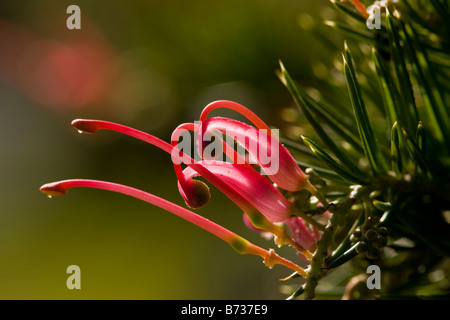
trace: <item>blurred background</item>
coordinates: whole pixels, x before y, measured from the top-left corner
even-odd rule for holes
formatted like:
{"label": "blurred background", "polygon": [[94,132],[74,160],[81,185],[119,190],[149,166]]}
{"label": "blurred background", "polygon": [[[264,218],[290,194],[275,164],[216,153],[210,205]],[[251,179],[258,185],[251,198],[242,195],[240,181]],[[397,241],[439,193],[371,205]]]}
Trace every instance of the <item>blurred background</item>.
{"label": "blurred background", "polygon": [[[308,31],[310,26],[335,12],[327,0],[260,0],[196,1],[114,0],[102,3],[90,1],[23,0],[18,2],[1,1],[0,9],[0,299],[282,299],[286,297],[278,279],[291,273],[281,265],[267,270],[259,257],[238,255],[225,243],[204,231],[167,212],[132,198],[100,190],[72,189],[63,197],[49,199],[38,191],[42,184],[67,178],[86,178],[112,181],[142,189],[182,205],[169,156],[156,148],[128,137],[104,131],[92,136],[79,134],[69,125],[74,118],[93,118],[119,122],[153,134],[168,140],[173,129],[180,123],[196,120],[205,105],[217,99],[235,100],[249,107],[270,124],[284,129],[283,115],[289,115],[292,99],[275,74],[280,58],[294,78],[306,84],[312,83],[340,53],[323,49],[318,39]],[[212,199],[199,213],[266,248],[274,247],[273,242],[262,239],[243,225],[241,210],[213,188]],[[70,30],[66,28],[67,6],[77,4],[81,10],[81,30]],[[73,263],[81,268],[81,290],[68,290],[66,268]],[[278,251],[296,260],[289,249],[282,248]]]}

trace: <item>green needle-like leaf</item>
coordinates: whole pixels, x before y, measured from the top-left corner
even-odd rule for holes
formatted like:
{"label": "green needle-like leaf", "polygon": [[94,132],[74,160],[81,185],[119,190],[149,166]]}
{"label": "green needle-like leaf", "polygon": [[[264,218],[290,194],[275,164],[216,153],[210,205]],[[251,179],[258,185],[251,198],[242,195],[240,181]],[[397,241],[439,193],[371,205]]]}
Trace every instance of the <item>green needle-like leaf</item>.
{"label": "green needle-like leaf", "polygon": [[399,84],[399,88],[401,101],[398,105],[398,114],[403,115],[398,120],[401,127],[405,128],[409,133],[414,132],[416,124],[419,120],[412,84],[408,73],[408,69],[406,65],[404,50],[401,45],[400,38],[398,32],[397,27],[394,23],[395,19],[388,8],[386,8],[386,28],[391,48],[392,58],[392,62],[394,66]]}
{"label": "green needle-like leaf", "polygon": [[[407,47],[410,54],[412,68],[420,86],[421,95],[426,112],[427,117],[430,122],[429,128],[439,142],[443,143],[446,137],[446,132],[450,132],[449,120],[449,116],[441,93],[438,86],[425,51],[417,39],[417,36],[413,29],[409,24],[405,24],[401,21],[398,22],[402,29],[401,37]],[[447,146],[450,146],[450,142],[447,142]]]}
{"label": "green needle-like leaf", "polygon": [[347,184],[348,180],[344,179],[334,171],[329,169],[327,169],[314,165],[300,161],[296,161],[298,165],[303,169],[301,170],[307,170],[305,169],[310,168],[312,169],[322,178],[342,184]]}
{"label": "green needle-like leaf", "polygon": [[331,27],[345,36],[347,36],[356,40],[359,40],[385,50],[389,49],[387,44],[380,38],[375,36],[368,32],[364,33],[357,31],[353,28],[343,23],[336,21],[327,21],[323,21],[326,25]]}
{"label": "green needle-like leaf", "polygon": [[447,28],[450,28],[450,13],[448,9],[438,0],[430,0],[431,3],[434,7],[437,13],[441,16],[444,23],[445,23]]}
{"label": "green needle-like leaf", "polygon": [[320,159],[328,166],[334,171],[342,177],[351,182],[356,183],[363,185],[365,185],[368,183],[364,179],[353,174],[348,171],[339,164],[329,155],[317,145],[317,144],[307,137],[301,136],[306,145],[308,145],[314,153]]}
{"label": "green needle-like leaf", "polygon": [[423,127],[422,122],[419,122],[417,129],[416,136],[416,141],[419,148],[424,154],[425,152],[425,139]]}
{"label": "green needle-like leaf", "polygon": [[324,128],[322,123],[318,121],[311,111],[307,102],[300,93],[299,89],[290,76],[287,71],[284,67],[280,61],[281,71],[279,75],[280,79],[288,89],[297,105],[303,113],[311,125],[324,143],[343,164],[347,169],[356,173],[363,177],[364,175],[358,167],[354,165],[352,160],[348,158],[347,154],[340,148],[336,144],[327,133]]}
{"label": "green needle-like leaf", "polygon": [[315,101],[303,90],[299,87],[297,87],[299,92],[302,96],[305,102],[305,106],[309,109],[318,117],[339,135],[354,148],[357,152],[363,153],[363,150],[360,144],[358,137],[351,132],[339,121],[339,116],[328,110]]}
{"label": "green needle-like leaf", "polygon": [[357,82],[355,71],[353,67],[352,59],[350,51],[346,45],[343,56],[344,62],[344,72],[351,101],[360,135],[360,136],[366,157],[374,175],[381,171],[383,166],[382,160],[382,156],[377,146],[372,128],[368,118],[367,112],[361,95],[361,91]]}
{"label": "green needle-like leaf", "polygon": [[292,300],[296,298],[302,294],[303,294],[305,290],[304,287],[305,286],[302,286],[299,288],[289,296],[286,300]]}
{"label": "green needle-like leaf", "polygon": [[353,245],[353,246],[340,256],[333,260],[327,263],[327,268],[331,269],[335,268],[352,259],[358,255],[357,249],[358,243],[357,243]]}
{"label": "green needle-like leaf", "polygon": [[406,145],[407,148],[410,154],[410,155],[414,162],[416,164],[421,168],[423,172],[428,172],[429,166],[423,153],[420,147],[409,135],[406,131],[402,131],[403,135],[405,139]]}
{"label": "green needle-like leaf", "polygon": [[403,169],[402,160],[402,156],[400,147],[399,130],[397,122],[395,122],[391,130],[391,160],[392,170],[396,173],[401,173]]}
{"label": "green needle-like leaf", "polygon": [[296,160],[297,164],[304,170],[308,168],[312,168],[322,177],[331,181],[339,183],[347,183],[347,180],[342,179],[342,177],[338,175],[332,170],[330,170],[328,166],[320,166],[324,163],[313,153],[312,153],[310,148],[305,146],[286,139],[280,138],[280,140],[285,147],[292,153],[301,157],[302,161]]}
{"label": "green needle-like leaf", "polygon": [[[297,86],[293,83],[289,84],[295,87],[296,91],[300,96],[298,100],[303,102],[303,106],[313,113],[315,116],[324,122],[324,124],[328,125],[333,131],[339,135],[347,142],[357,151],[363,154],[363,150],[360,143],[359,138],[350,131],[345,126],[340,119],[339,115],[317,102],[309,95],[306,92],[301,86]],[[292,82],[292,80],[286,71],[286,82]]]}
{"label": "green needle-like leaf", "polygon": [[428,30],[431,30],[436,31],[434,28],[434,26],[432,26],[424,20],[421,16],[413,7],[409,2],[409,0],[404,0],[402,1],[402,5],[406,10],[404,11],[407,11],[407,15],[411,17],[414,21],[415,22],[419,24],[424,28]]}
{"label": "green needle-like leaf", "polygon": [[382,60],[378,52],[373,47],[372,56],[376,70],[379,83],[381,89],[382,97],[388,119],[389,124],[393,124],[397,120],[399,116],[397,113],[398,95],[395,84],[390,74],[384,65]]}
{"label": "green needle-like leaf", "polygon": [[303,162],[317,162],[317,157],[311,152],[310,148],[309,148],[302,144],[280,137],[280,141],[284,147],[286,147],[290,152],[300,156]]}

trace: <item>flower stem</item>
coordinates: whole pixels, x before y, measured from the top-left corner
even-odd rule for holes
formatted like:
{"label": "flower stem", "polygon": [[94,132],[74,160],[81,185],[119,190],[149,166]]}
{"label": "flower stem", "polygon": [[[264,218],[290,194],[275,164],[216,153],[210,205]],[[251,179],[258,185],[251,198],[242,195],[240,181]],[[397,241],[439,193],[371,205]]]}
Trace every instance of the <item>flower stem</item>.
{"label": "flower stem", "polygon": [[[314,254],[312,259],[310,268],[308,272],[308,277],[304,287],[305,299],[313,299],[315,296],[315,289],[318,283],[318,280],[322,277],[324,264],[325,259],[328,254],[328,250],[332,242],[334,234],[335,226],[337,222],[337,215],[333,214],[330,220],[329,220],[326,228],[317,244],[317,249]],[[330,207],[329,211],[333,213],[334,210]]]}
{"label": "flower stem", "polygon": [[322,205],[326,208],[330,205],[329,204],[325,197],[315,188],[309,180],[306,180],[304,187],[304,189],[305,189],[312,193],[311,194],[317,198]]}
{"label": "flower stem", "polygon": [[296,209],[295,208],[293,214],[301,218],[312,225],[313,226],[317,229],[321,231],[324,231],[326,227],[326,226],[322,224],[315,220],[304,212],[300,210]]}
{"label": "flower stem", "polygon": [[269,232],[273,234],[276,238],[275,243],[280,246],[287,244],[296,249],[300,253],[304,255],[308,260],[312,260],[312,253],[307,250],[301,246],[291,237],[287,234],[286,230],[279,227],[267,220],[262,214],[257,211],[248,211],[247,215],[252,223],[255,227]]}

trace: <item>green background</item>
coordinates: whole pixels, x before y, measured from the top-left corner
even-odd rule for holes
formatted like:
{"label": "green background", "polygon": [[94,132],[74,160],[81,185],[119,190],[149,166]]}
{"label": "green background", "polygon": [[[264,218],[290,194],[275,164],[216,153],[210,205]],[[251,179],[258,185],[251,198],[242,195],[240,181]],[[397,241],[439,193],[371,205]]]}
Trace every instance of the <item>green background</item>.
{"label": "green background", "polygon": [[[269,271],[259,257],[238,255],[225,243],[204,231],[167,212],[140,201],[122,195],[89,189],[72,189],[63,197],[49,199],[38,191],[42,184],[67,178],[85,178],[112,181],[142,189],[182,205],[169,155],[145,143],[111,132],[100,132],[95,135],[80,135],[69,125],[74,118],[93,118],[120,122],[168,140],[173,129],[182,122],[195,121],[206,104],[218,99],[234,100],[247,106],[269,123],[283,128],[281,111],[292,106],[292,99],[275,74],[280,58],[295,78],[306,83],[312,81],[313,73],[329,63],[325,60],[339,53],[321,51],[319,40],[301,26],[307,27],[313,19],[320,19],[334,11],[328,1],[283,0],[173,1],[45,1],[1,2],[0,7],[0,98],[0,299],[281,299],[286,297],[279,279],[290,274],[290,270],[278,265]],[[234,203],[212,188],[212,198],[209,204],[197,212],[266,248],[276,246],[249,230],[242,224],[242,213]],[[70,290],[66,288],[67,267],[73,263],[81,268],[81,290]],[[81,9],[81,30],[68,30],[66,7],[76,3]],[[279,252],[296,259],[288,248],[280,248]],[[79,94],[84,85],[92,85],[90,93]],[[81,44],[86,51],[75,51],[75,47]],[[223,111],[221,115],[235,115]]]}

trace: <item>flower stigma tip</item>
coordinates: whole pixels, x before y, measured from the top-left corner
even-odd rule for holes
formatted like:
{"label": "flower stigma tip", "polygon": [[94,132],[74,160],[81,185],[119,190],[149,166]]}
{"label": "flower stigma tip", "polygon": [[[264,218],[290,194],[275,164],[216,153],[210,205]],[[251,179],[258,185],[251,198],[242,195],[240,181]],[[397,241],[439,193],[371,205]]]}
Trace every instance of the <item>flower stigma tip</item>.
{"label": "flower stigma tip", "polygon": [[76,119],[72,121],[71,125],[75,128],[77,129],[78,133],[82,134],[83,133],[88,134],[92,134],[96,133],[98,129],[96,125],[96,121],[90,120],[78,119]]}
{"label": "flower stigma tip", "polygon": [[58,184],[53,183],[49,183],[42,186],[41,185],[40,191],[46,195],[47,195],[48,198],[51,198],[64,195],[66,192],[66,190],[65,189],[60,187]]}

